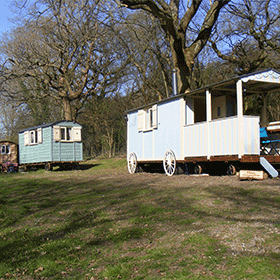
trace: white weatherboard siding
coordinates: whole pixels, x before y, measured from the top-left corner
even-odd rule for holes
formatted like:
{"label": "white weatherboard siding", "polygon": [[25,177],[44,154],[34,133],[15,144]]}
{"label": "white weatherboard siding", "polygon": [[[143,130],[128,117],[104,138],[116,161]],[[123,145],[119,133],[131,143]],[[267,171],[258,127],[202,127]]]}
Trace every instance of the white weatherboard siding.
{"label": "white weatherboard siding", "polygon": [[[137,131],[137,112],[133,113],[129,115],[128,130],[128,155],[132,152],[136,153],[138,161],[142,161],[163,160],[164,153],[169,149],[174,152],[177,160],[182,160],[186,157],[207,157],[208,159],[212,156],[243,155],[259,155],[260,152],[259,117],[252,116],[232,117],[218,119],[207,122],[202,122],[190,125],[183,126],[183,134],[179,124],[183,122],[182,115],[180,121],[180,107],[183,108],[179,101],[167,104],[163,104],[166,106],[158,106],[158,128],[150,131],[140,132]],[[246,129],[242,132],[243,138],[240,142],[240,121]],[[167,109],[174,114],[163,114]],[[241,142],[243,146],[239,146]],[[182,157],[182,150],[184,154]]]}
{"label": "white weatherboard siding", "polygon": [[143,150],[142,146],[143,141],[142,140],[142,132],[138,132],[138,112],[136,111],[129,114],[128,113],[127,133],[127,155],[128,157],[131,152],[135,152],[138,161],[141,158],[143,158],[142,151]]}
{"label": "white weatherboard siding", "polygon": [[182,102],[180,99],[162,103],[157,106],[157,126],[148,130],[143,129],[139,131],[139,127],[143,127],[143,121],[141,118],[143,109],[128,114],[128,120],[127,135],[128,139],[127,148],[127,156],[132,152],[136,154],[138,162],[139,161],[162,160],[166,151],[170,149],[174,152],[177,159],[183,159],[181,149],[183,133],[179,132],[183,129],[182,110]]}
{"label": "white weatherboard siding", "polygon": [[259,126],[260,118],[255,116],[244,116],[244,128],[245,126],[244,133],[244,154],[251,155],[259,155],[260,153],[260,130]]}
{"label": "white weatherboard siding", "polygon": [[240,146],[239,137],[239,132],[240,130],[238,126],[239,120],[237,116],[227,118],[214,120],[209,123],[209,134],[207,129],[208,123],[204,122],[191,125],[185,127],[185,137],[186,141],[185,143],[186,157],[214,156],[237,155],[239,154],[244,155],[259,155],[260,151],[259,149],[260,145],[259,126],[259,117],[249,116],[243,116],[242,121],[247,129],[243,133],[244,137],[243,141],[244,145],[243,147]]}
{"label": "white weatherboard siding", "polygon": [[180,109],[181,105],[180,98],[172,101],[164,103],[158,106],[158,129],[154,131],[155,133],[155,157],[158,158],[163,159],[165,152],[170,149],[175,153],[176,159],[180,159],[181,151],[181,135],[180,131],[181,127],[180,124],[181,114]]}
{"label": "white weatherboard siding", "polygon": [[207,156],[207,149],[208,145],[207,138],[207,122],[202,122],[195,124],[186,126],[185,129],[185,156]]}

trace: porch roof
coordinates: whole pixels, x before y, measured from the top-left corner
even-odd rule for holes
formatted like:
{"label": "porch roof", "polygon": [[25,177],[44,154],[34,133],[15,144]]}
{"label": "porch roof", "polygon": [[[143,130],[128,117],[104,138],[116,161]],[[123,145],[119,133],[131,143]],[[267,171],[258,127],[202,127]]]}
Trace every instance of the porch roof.
{"label": "porch roof", "polygon": [[236,95],[236,85],[237,81],[241,80],[243,87],[243,96],[246,96],[263,93],[268,93],[276,91],[280,91],[280,72],[273,69],[268,69],[256,72],[239,76],[217,83],[210,85],[204,87],[184,94],[190,96],[198,96],[205,95],[205,92],[208,88],[213,96],[217,95],[223,95],[227,93]]}

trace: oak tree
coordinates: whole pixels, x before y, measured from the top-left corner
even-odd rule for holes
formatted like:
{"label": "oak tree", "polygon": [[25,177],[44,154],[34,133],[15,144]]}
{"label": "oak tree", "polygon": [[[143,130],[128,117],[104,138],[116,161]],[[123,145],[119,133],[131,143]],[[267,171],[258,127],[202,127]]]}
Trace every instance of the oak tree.
{"label": "oak tree", "polygon": [[32,100],[52,97],[53,102],[59,102],[64,109],[64,120],[75,120],[88,98],[95,95],[104,96],[115,87],[116,81],[122,77],[125,66],[130,58],[124,53],[121,43],[114,34],[115,30],[106,13],[106,7],[102,1],[64,0],[59,1],[47,0],[32,1],[32,6],[28,7],[30,14],[18,28],[13,30],[1,45],[1,50],[5,59],[2,64],[2,90],[6,89],[6,93],[20,102],[26,103]]}
{"label": "oak tree", "polygon": [[195,0],[191,1],[175,0],[166,1],[164,0],[120,0],[121,5],[130,9],[141,9],[153,15],[160,23],[161,27],[165,33],[171,49],[174,69],[178,72],[178,82],[179,94],[190,89],[190,81],[193,69],[195,59],[202,50],[208,41],[222,8],[230,2],[230,0],[217,0],[211,1]]}

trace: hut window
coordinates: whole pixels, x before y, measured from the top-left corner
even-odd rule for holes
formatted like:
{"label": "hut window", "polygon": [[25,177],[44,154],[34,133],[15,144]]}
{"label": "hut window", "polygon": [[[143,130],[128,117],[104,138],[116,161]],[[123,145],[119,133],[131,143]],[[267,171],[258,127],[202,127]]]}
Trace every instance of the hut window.
{"label": "hut window", "polygon": [[10,154],[10,145],[2,145],[1,148],[1,154]]}
{"label": "hut window", "polygon": [[60,129],[61,141],[71,141],[72,139],[72,128],[68,127],[61,127]]}
{"label": "hut window", "polygon": [[157,123],[158,125],[157,118],[157,105],[155,105],[151,107],[153,108],[149,108],[146,110],[139,110],[138,113],[138,131],[152,130],[153,129],[157,128]]}
{"label": "hut window", "polygon": [[70,142],[75,141],[81,141],[81,128],[79,127],[68,127],[58,126],[54,126],[53,129],[53,136],[54,141]]}
{"label": "hut window", "polygon": [[153,112],[152,108],[151,108],[147,110],[146,115],[146,129],[149,129],[153,127]]}
{"label": "hut window", "polygon": [[34,131],[30,131],[30,144],[37,144],[38,142],[38,137],[37,130],[32,130]]}
{"label": "hut window", "polygon": [[37,130],[25,131],[24,134],[24,144],[25,146],[29,145],[33,145],[38,144],[43,142],[42,139],[42,128],[38,128]]}

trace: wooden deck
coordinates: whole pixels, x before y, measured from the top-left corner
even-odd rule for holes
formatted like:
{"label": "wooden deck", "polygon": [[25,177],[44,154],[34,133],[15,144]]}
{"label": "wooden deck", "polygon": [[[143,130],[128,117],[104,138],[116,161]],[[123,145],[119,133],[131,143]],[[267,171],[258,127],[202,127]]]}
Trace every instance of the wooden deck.
{"label": "wooden deck", "polygon": [[[208,160],[206,156],[204,157],[185,157],[185,162],[193,163],[204,162],[225,162],[225,163],[229,162],[233,162],[252,163],[256,163],[260,161],[260,155],[245,155],[240,158],[239,159],[238,155],[231,155],[227,156],[211,156]],[[278,161],[280,164],[280,158],[279,156]]]}

